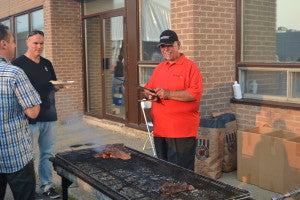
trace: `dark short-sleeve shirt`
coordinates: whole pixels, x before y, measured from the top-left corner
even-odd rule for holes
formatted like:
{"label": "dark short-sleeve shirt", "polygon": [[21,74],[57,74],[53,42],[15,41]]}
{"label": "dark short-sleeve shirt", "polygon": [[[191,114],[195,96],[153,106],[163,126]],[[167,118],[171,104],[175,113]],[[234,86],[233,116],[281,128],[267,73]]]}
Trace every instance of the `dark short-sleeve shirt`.
{"label": "dark short-sleeve shirt", "polygon": [[122,62],[118,61],[114,72],[114,76],[117,77],[124,77],[124,73],[123,64]]}
{"label": "dark short-sleeve shirt", "polygon": [[39,64],[33,61],[24,55],[22,55],[11,62],[15,65],[20,67],[25,72],[34,88],[38,91],[42,101],[40,113],[36,119],[29,119],[29,124],[35,124],[36,122],[40,122],[57,121],[57,114],[55,106],[55,89],[53,85],[50,81],[53,80],[57,80],[55,72],[52,63],[47,59],[41,57]]}

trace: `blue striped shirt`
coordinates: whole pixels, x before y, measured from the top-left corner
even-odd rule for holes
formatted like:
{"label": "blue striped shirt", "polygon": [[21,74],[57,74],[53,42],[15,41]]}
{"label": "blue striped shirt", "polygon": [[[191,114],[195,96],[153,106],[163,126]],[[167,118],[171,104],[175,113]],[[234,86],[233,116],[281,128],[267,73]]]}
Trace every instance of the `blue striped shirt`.
{"label": "blue striped shirt", "polygon": [[24,111],[29,108],[42,103],[38,94],[31,84],[28,78],[23,71],[23,70],[18,67],[11,65],[9,61],[0,56],[0,173],[11,173],[21,170],[33,157],[33,149],[27,120]]}

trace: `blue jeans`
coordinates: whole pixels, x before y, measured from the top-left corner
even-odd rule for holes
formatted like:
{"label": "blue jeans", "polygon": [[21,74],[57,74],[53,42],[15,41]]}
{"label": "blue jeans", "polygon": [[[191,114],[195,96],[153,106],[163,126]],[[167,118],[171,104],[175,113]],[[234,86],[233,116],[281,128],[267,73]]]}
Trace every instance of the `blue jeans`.
{"label": "blue jeans", "polygon": [[52,187],[52,174],[53,166],[51,161],[49,161],[49,158],[54,156],[53,154],[55,147],[56,143],[57,127],[57,123],[56,121],[53,121],[49,122],[38,122],[35,124],[30,124],[30,128],[32,139],[33,145],[34,147],[34,138],[38,136],[39,153],[40,151],[38,172],[40,180],[40,188],[41,192],[45,192],[46,191],[50,188]]}
{"label": "blue jeans", "polygon": [[112,92],[113,96],[115,93],[123,93],[123,85],[124,77],[116,77],[119,79],[117,79],[113,77],[113,82],[112,86],[113,85]]}

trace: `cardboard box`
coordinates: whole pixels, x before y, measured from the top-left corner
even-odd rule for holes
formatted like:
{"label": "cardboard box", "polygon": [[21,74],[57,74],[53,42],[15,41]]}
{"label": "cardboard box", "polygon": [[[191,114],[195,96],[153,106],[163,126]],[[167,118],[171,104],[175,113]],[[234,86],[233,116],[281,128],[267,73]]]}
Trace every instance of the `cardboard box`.
{"label": "cardboard box", "polygon": [[[300,136],[290,139],[284,141],[284,142],[286,157],[285,175],[286,174],[285,178],[285,182],[283,190],[284,192],[289,191],[290,191],[296,188],[300,188]],[[300,193],[299,195],[299,200],[300,198]]]}
{"label": "cardboard box", "polygon": [[256,127],[238,132],[238,165],[237,176],[239,181],[250,183],[269,190],[280,193],[285,193],[299,187],[300,181],[300,159],[300,138],[297,134],[281,130],[273,130],[272,128],[262,127]]}
{"label": "cardboard box", "polygon": [[[259,153],[260,160],[259,165],[259,182],[258,186],[279,193],[285,193],[289,191],[287,187],[285,181],[288,175],[286,170],[287,162],[287,157],[284,142],[289,139],[294,138],[297,134],[288,131],[278,130],[280,131],[275,131],[271,133],[265,134],[262,137],[262,143],[264,146]],[[290,188],[291,190],[296,188]]]}
{"label": "cardboard box", "polygon": [[273,132],[273,129],[269,127],[255,127],[241,131],[238,131],[237,136],[237,177],[240,181],[256,185],[260,184],[259,183],[259,165],[260,159],[259,155],[263,148],[262,139],[262,135]]}

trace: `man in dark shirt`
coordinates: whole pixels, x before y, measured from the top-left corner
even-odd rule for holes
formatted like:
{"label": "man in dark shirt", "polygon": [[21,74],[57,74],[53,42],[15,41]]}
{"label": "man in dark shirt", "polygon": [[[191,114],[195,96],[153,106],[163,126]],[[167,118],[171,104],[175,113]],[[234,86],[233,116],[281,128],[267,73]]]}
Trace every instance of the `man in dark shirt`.
{"label": "man in dark shirt", "polygon": [[124,76],[123,57],[124,56],[120,55],[119,54],[117,62],[115,66],[113,66],[114,76],[114,77],[119,78],[123,78]]}
{"label": "man in dark shirt", "polygon": [[[113,65],[111,69],[114,75],[113,83],[113,87],[112,94],[114,95],[116,93],[122,93],[122,87],[120,90],[120,86],[122,86],[122,79],[123,81],[124,79],[124,71],[123,60],[123,56],[119,54],[118,59],[115,65]],[[119,85],[119,89],[118,87]]]}
{"label": "man in dark shirt", "polygon": [[38,172],[40,180],[40,189],[43,194],[51,198],[58,198],[60,195],[53,189],[52,182],[52,163],[48,160],[53,154],[55,148],[57,131],[57,115],[55,105],[55,91],[56,91],[64,87],[61,85],[54,85],[49,81],[53,80],[57,80],[56,75],[51,62],[40,55],[43,51],[44,43],[44,33],[41,31],[34,31],[29,34],[26,43],[28,47],[27,53],[15,59],[12,63],[17,66],[23,69],[34,87],[40,95],[42,101],[40,113],[36,119],[29,118],[30,129],[33,141],[34,141],[34,136],[38,135],[38,141],[40,154],[39,161],[39,167]]}

